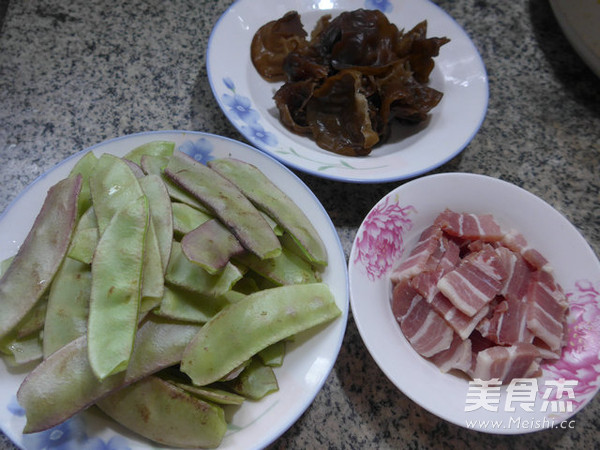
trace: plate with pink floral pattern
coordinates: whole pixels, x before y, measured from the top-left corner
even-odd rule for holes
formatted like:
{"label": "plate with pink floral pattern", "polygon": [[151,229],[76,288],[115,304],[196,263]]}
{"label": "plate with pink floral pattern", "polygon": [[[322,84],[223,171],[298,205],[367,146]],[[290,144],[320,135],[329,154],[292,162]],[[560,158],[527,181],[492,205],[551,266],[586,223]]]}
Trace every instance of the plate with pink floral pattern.
{"label": "plate with pink floral pattern", "polygon": [[[495,434],[521,434],[554,427],[570,428],[574,426],[573,415],[587,404],[598,391],[600,379],[600,263],[597,256],[577,229],[563,216],[545,201],[523,189],[499,179],[475,174],[450,173],[426,176],[409,182],[390,192],[375,205],[361,224],[354,241],[349,261],[350,299],[353,316],[365,345],[382,371],[398,388],[419,405],[439,417],[462,427]],[[568,301],[563,346],[558,359],[542,361],[540,376],[518,378],[507,384],[490,383],[449,372],[445,374],[433,363],[416,352],[406,338],[392,312],[392,286],[390,275],[399,262],[413,249],[421,234],[444,209],[479,215],[491,214],[503,230],[517,230],[549,263],[555,280],[562,288]]]}

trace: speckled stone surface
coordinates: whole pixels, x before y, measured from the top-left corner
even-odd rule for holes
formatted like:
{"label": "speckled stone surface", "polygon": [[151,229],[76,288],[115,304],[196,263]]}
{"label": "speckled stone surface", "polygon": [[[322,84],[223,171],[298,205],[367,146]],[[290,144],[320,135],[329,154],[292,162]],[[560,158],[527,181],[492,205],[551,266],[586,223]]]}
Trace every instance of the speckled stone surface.
{"label": "speckled stone surface", "polygon": [[[99,0],[1,0],[0,33],[0,211],[4,211],[23,188],[67,156],[105,139],[147,130],[172,129],[200,130],[243,140],[218,107],[210,89],[204,64],[209,31],[232,1],[187,0],[118,2]],[[517,184],[549,202],[578,228],[596,253],[600,255],[600,81],[581,61],[563,35],[546,0],[436,0],[470,34],[487,67],[490,91],[489,110],[481,129],[464,151],[435,172],[461,171],[491,175]],[[555,448],[597,448],[600,437],[600,396],[574,417],[576,424],[571,430],[552,429],[519,436],[499,436],[473,432],[443,421],[415,404],[386,378],[365,349],[351,315],[338,361],[314,403],[286,433],[272,445],[273,449],[304,448],[491,448],[506,449]],[[401,183],[355,185],[325,180],[298,173],[323,203],[338,231],[347,257],[356,231],[366,213],[381,197]],[[16,448],[0,433],[0,450]]]}

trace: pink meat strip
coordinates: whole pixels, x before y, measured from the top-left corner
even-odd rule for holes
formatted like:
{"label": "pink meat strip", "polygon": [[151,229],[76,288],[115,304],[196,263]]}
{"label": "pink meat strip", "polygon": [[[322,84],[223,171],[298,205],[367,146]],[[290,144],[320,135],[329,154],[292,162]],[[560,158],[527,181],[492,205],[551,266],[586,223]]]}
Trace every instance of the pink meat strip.
{"label": "pink meat strip", "polygon": [[565,294],[553,278],[548,261],[536,250],[529,246],[523,235],[514,231],[504,234],[491,215],[476,215],[445,210],[421,235],[417,244],[406,259],[395,269],[391,278],[394,286],[392,304],[393,313],[405,336],[417,352],[428,358],[444,372],[455,369],[460,370],[475,378],[486,380],[497,378],[507,383],[514,378],[540,376],[540,360],[558,358],[564,341],[568,303]]}
{"label": "pink meat strip", "polygon": [[408,283],[404,282],[394,287],[392,308],[396,319],[399,323],[403,333],[417,352],[423,356],[430,357],[450,347],[454,334],[452,328],[435,311]]}
{"label": "pink meat strip", "polygon": [[480,215],[465,213],[458,213],[447,209],[436,218],[434,223],[441,227],[443,231],[449,235],[458,237],[467,240],[475,240],[480,239],[488,242],[495,241],[499,241],[504,235],[500,227],[491,214]]}
{"label": "pink meat strip", "polygon": [[478,324],[477,329],[482,336],[499,345],[511,345],[520,342],[532,342],[534,337],[530,330],[527,327],[527,318],[528,305],[525,301],[503,300],[494,310],[491,318],[485,318]]}
{"label": "pink meat strip", "polygon": [[437,283],[447,272],[455,268],[460,263],[460,247],[456,242],[449,240],[445,237],[441,237],[439,249],[434,252],[426,265],[429,269],[426,269],[411,278],[410,283],[421,295],[429,301],[438,292]]}
{"label": "pink meat strip", "polygon": [[551,270],[548,260],[535,249],[530,247],[524,236],[520,233],[512,229],[503,236],[501,242],[505,247],[518,253],[535,269],[545,271]]}
{"label": "pink meat strip", "polygon": [[439,251],[442,233],[438,226],[432,226],[423,231],[415,248],[410,253],[407,259],[400,263],[393,271],[391,275],[391,281],[395,284],[411,278],[424,270],[431,256],[434,252]]}
{"label": "pink meat strip", "polygon": [[503,296],[508,299],[523,300],[526,295],[529,284],[533,271],[521,255],[510,250],[505,247],[499,247],[496,250],[500,257],[506,273],[506,277],[504,286],[500,293]]}
{"label": "pink meat strip", "polygon": [[469,317],[453,305],[440,291],[432,298],[430,302],[432,306],[448,323],[463,340],[468,338],[481,320],[485,317],[488,312],[488,306],[484,306],[475,316]]}
{"label": "pink meat strip", "polygon": [[526,316],[527,322],[527,326],[535,336],[545,343],[551,351],[558,352],[563,345],[564,331],[564,322],[568,305],[567,298],[558,284],[556,284],[551,274],[547,272],[536,272],[532,278],[527,294],[528,307]]}
{"label": "pink meat strip", "polygon": [[539,351],[534,345],[526,343],[520,343],[507,347],[497,346],[492,347],[479,352],[474,359],[474,366],[470,372],[473,379],[489,380],[496,379],[506,383],[515,378],[525,378],[539,376],[540,372],[539,365],[541,358]]}
{"label": "pink meat strip", "polygon": [[438,281],[448,272],[456,267],[460,261],[460,246],[455,242],[444,237],[442,239],[444,251],[438,258],[438,263],[433,270],[424,271],[413,277],[410,281],[410,286],[414,288],[440,314],[463,340],[467,338],[474,329],[477,324],[487,313],[487,307],[482,308],[479,313],[472,317],[468,316],[454,306],[439,290],[437,286]]}
{"label": "pink meat strip", "polygon": [[504,269],[507,274],[504,286],[500,293],[503,299],[493,310],[493,315],[489,318],[484,318],[477,327],[481,334],[488,339],[500,345],[510,345],[520,342],[532,342],[534,337],[527,327],[527,312],[529,307],[526,296],[532,275],[532,271],[521,256],[503,247],[495,249],[501,257]]}
{"label": "pink meat strip", "polygon": [[430,360],[443,372],[447,372],[454,369],[467,373],[471,367],[472,363],[472,351],[471,340],[468,339],[464,340],[462,338],[455,334],[451,344],[449,348],[431,357]]}
{"label": "pink meat strip", "polygon": [[454,306],[470,317],[474,316],[497,295],[504,284],[505,272],[499,257],[493,247],[489,246],[480,251],[467,255],[456,269],[452,270],[442,277],[437,284],[438,289],[452,302]]}

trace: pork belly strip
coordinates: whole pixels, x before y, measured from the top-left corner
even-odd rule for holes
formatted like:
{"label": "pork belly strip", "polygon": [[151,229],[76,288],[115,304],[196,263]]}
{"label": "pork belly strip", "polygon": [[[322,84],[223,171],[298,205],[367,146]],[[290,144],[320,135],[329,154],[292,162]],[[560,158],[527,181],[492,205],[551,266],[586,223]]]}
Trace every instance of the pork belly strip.
{"label": "pork belly strip", "polygon": [[432,298],[430,302],[432,306],[448,323],[460,337],[462,340],[467,339],[476,327],[488,312],[488,306],[484,306],[475,316],[469,317],[453,305],[440,291]]}
{"label": "pork belly strip", "polygon": [[491,214],[479,215],[467,213],[460,213],[447,209],[436,218],[434,223],[441,227],[443,231],[449,235],[458,237],[467,240],[475,240],[480,239],[487,242],[498,241],[502,238],[504,234],[492,215]]}
{"label": "pork belly strip", "polygon": [[459,336],[455,334],[449,348],[431,357],[430,360],[443,372],[447,372],[451,370],[459,370],[466,373],[469,371],[472,363],[472,351],[471,340],[468,339],[464,340]]}
{"label": "pork belly strip", "polygon": [[505,275],[499,256],[493,248],[488,246],[478,252],[472,253],[465,257],[457,268],[450,271],[439,280],[437,284],[438,289],[452,302],[455,307],[470,317],[474,316],[498,294],[502,288]]}
{"label": "pork belly strip", "polygon": [[475,358],[474,365],[470,374],[473,379],[487,380],[498,379],[505,383],[515,378],[525,378],[538,376],[540,372],[539,365],[541,358],[539,351],[534,345],[526,343],[519,343],[508,347],[496,346],[480,351]]}
{"label": "pork belly strip", "polygon": [[430,357],[450,347],[454,334],[453,330],[443,318],[428,304],[426,300],[411,287],[407,281],[395,286],[393,293],[392,308],[395,317],[399,324],[404,335],[419,354],[426,357]]}
{"label": "pork belly strip", "polygon": [[511,230],[504,234],[501,240],[502,245],[519,254],[535,269],[545,271],[550,271],[552,270],[548,260],[538,251],[530,246],[524,236],[516,230]]}
{"label": "pork belly strip", "polygon": [[522,342],[532,343],[534,336],[527,327],[527,317],[528,305],[526,301],[522,300],[508,299],[500,302],[495,308],[490,318],[484,318],[477,327],[482,336],[499,345],[510,345]]}
{"label": "pork belly strip", "polygon": [[391,281],[395,284],[411,278],[419,273],[424,269],[432,254],[439,249],[442,233],[439,227],[431,226],[423,231],[415,248],[410,253],[407,259],[401,262],[393,271],[391,275]]}
{"label": "pork belly strip", "polygon": [[548,272],[536,272],[530,282],[527,294],[527,299],[528,307],[526,316],[527,326],[535,336],[545,343],[551,351],[558,352],[563,345],[564,333],[564,323],[566,319],[566,311],[568,306],[567,299],[559,285],[555,283],[553,278]]}

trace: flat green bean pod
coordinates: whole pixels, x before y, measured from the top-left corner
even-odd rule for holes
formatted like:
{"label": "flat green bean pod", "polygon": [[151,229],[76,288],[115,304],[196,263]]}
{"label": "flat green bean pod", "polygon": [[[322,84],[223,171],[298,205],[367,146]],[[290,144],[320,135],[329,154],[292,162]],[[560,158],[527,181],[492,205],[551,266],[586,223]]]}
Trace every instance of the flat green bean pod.
{"label": "flat green bean pod", "polygon": [[245,397],[228,391],[211,387],[199,387],[189,384],[178,382],[176,382],[177,386],[200,398],[214,403],[226,405],[240,405],[245,401]]}
{"label": "flat green bean pod", "polygon": [[181,235],[184,235],[196,228],[205,222],[213,218],[212,216],[187,204],[178,202],[172,203],[174,233]]}
{"label": "flat green bean pod", "polygon": [[234,260],[243,264],[253,271],[277,285],[285,285],[313,283],[319,281],[316,276],[312,266],[305,260],[296,255],[283,247],[281,254],[275,258],[263,259],[261,260],[254,255],[247,252],[243,254],[235,256]]}
{"label": "flat green bean pod", "polygon": [[276,377],[272,368],[264,364],[258,358],[252,358],[250,364],[233,380],[227,383],[231,387],[233,391],[240,395],[253,400],[259,400],[270,394],[279,390],[279,386]]}
{"label": "flat green bean pod", "polygon": [[100,400],[97,404],[105,413],[129,429],[160,444],[177,447],[193,447],[214,448],[220,444],[227,428],[223,409],[200,399],[176,385],[157,376],[150,376],[139,381]]}
{"label": "flat green bean pod", "polygon": [[97,163],[98,159],[93,152],[89,151],[77,162],[71,171],[69,176],[72,177],[78,174],[82,175],[82,184],[80,194],[78,200],[78,207],[79,215],[83,214],[88,209],[92,201],[89,183],[89,179]]}
{"label": "flat green bean pod", "polygon": [[149,155],[161,157],[169,157],[173,152],[175,147],[175,143],[170,141],[153,141],[141,145],[135,148],[126,154],[124,158],[129,160],[141,166],[141,161],[144,155]]}
{"label": "flat green bean pod", "polygon": [[128,164],[123,159],[107,153],[101,155],[96,166],[93,174],[90,178],[90,186],[95,214],[97,219],[100,234],[102,234],[115,213],[126,205],[144,195],[137,178]]}
{"label": "flat green bean pod", "polygon": [[224,297],[209,297],[199,294],[174,286],[167,285],[165,288],[165,294],[159,306],[155,312],[156,314],[176,320],[186,321],[203,324],[229,303],[228,299]]}
{"label": "flat green bean pod", "polygon": [[143,195],[117,212],[107,226],[98,243],[92,263],[92,278],[88,327],[88,355],[91,366],[98,379],[102,380],[108,376],[126,369],[132,351],[137,326],[141,297],[141,279],[149,217],[148,201]]}
{"label": "flat green bean pod", "polygon": [[53,353],[31,372],[27,376],[19,389],[17,396],[20,405],[25,409],[27,422],[23,432],[31,433],[45,430],[63,422],[73,415],[89,406],[105,395],[142,378],[179,362],[184,348],[198,331],[200,326],[169,321],[150,315],[139,327],[132,356],[126,371],[108,377],[102,381],[98,380],[91,367],[87,355],[87,337],[83,335]]}
{"label": "flat green bean pod", "polygon": [[78,197],[81,187],[81,175],[62,180],[50,188],[41,210],[36,218],[32,228],[10,265],[0,280],[0,340],[8,334],[27,314],[35,305],[47,289],[60,266],[67,252],[76,222],[78,207]]}
{"label": "flat green bean pod", "polygon": [[276,342],[322,323],[328,322],[341,314],[327,285],[322,283],[284,286],[257,292],[225,308],[208,322],[204,326],[187,347],[182,357],[181,370],[189,376],[195,385],[202,386],[215,382],[263,349]]}
{"label": "flat green bean pod", "polygon": [[230,262],[219,272],[214,274],[210,274],[198,265],[193,263],[183,254],[180,242],[173,241],[171,256],[165,277],[166,281],[174,285],[202,295],[216,297],[223,295],[229,291],[237,281],[241,279],[243,275],[239,268]]}
{"label": "flat green bean pod", "polygon": [[206,207],[190,194],[180,187],[175,184],[171,179],[164,174],[164,170],[169,161],[169,157],[152,155],[142,155],[142,169],[147,174],[155,174],[161,176],[173,201],[176,201],[190,206],[203,212],[208,213]]}
{"label": "flat green bean pod", "polygon": [[151,220],[153,224],[160,254],[161,265],[164,271],[167,267],[170,254],[173,235],[173,214],[169,195],[165,185],[160,176],[156,175],[148,175],[139,179],[140,186],[148,199],[151,216]]}
{"label": "flat green bean pod", "polygon": [[86,333],[89,308],[89,302],[91,286],[91,269],[89,265],[67,257],[64,261],[51,286],[48,301],[48,305],[45,317],[43,347],[44,357],[48,357],[52,353],[70,342]]}
{"label": "flat green bean pod", "polygon": [[297,205],[261,171],[251,164],[234,158],[223,158],[209,161],[207,165],[232,183],[261,210],[265,212],[291,234],[305,252],[310,261],[320,265],[327,265],[327,253],[325,247],[316,230],[309,219]]}
{"label": "flat green bean pod", "polygon": [[[90,179],[90,186],[95,214],[98,222],[100,237],[115,213],[135,200],[145,195],[136,176],[127,162],[123,159],[113,155],[104,153],[99,159],[94,172]],[[156,234],[153,223],[149,228],[144,269],[144,277],[146,281],[143,286],[143,297],[158,299],[162,297],[162,284],[160,278],[164,271],[161,261]]]}
{"label": "flat green bean pod", "polygon": [[67,255],[72,258],[84,263],[90,264],[93,257],[93,253],[97,244],[99,237],[98,223],[95,214],[94,209],[91,205],[81,216],[75,228]]}
{"label": "flat green bean pod", "polygon": [[281,253],[281,244],[270,225],[246,197],[230,182],[211,169],[180,152],[175,152],[170,159],[165,172],[175,183],[187,190],[210,209],[232,232],[238,239],[243,246],[261,258],[268,258],[276,256]]}
{"label": "flat green bean pod", "polygon": [[225,267],[232,257],[239,255],[245,252],[244,248],[230,231],[216,219],[210,219],[185,235],[181,241],[182,250],[185,256],[192,262],[197,264],[208,272],[212,274],[216,273]]}

